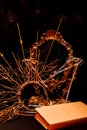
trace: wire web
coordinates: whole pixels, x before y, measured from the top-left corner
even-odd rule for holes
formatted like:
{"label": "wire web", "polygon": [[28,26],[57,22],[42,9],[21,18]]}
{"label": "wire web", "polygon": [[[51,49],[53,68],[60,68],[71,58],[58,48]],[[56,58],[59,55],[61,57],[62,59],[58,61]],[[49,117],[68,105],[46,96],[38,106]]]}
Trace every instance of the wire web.
{"label": "wire web", "polygon": [[8,120],[14,119],[16,116],[21,115],[28,115],[35,114],[35,108],[38,107],[46,105],[50,105],[64,103],[70,102],[68,98],[72,84],[72,83],[75,78],[77,70],[79,65],[83,62],[81,58],[74,57],[72,46],[67,42],[63,39],[63,37],[60,32],[53,30],[49,30],[45,33],[43,33],[39,42],[35,42],[30,49],[29,56],[28,58],[25,56],[21,38],[20,36],[20,41],[22,49],[23,59],[17,56],[12,52],[13,59],[14,61],[14,65],[10,64],[2,53],[0,53],[1,58],[4,60],[7,65],[7,66],[2,65],[4,64],[0,64],[0,123],[2,123]]}

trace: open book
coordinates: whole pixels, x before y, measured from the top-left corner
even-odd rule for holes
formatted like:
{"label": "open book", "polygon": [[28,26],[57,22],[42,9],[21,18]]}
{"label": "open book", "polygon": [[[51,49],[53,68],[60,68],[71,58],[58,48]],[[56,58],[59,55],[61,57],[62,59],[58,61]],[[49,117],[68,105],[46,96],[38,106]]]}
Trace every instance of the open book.
{"label": "open book", "polygon": [[37,121],[38,120],[47,130],[56,130],[56,129],[58,130],[60,128],[64,128],[76,125],[83,124],[87,124],[87,105],[80,101],[76,101],[78,102],[72,102],[61,104],[54,105],[48,106],[44,106],[37,108],[36,109],[36,113],[35,117]]}

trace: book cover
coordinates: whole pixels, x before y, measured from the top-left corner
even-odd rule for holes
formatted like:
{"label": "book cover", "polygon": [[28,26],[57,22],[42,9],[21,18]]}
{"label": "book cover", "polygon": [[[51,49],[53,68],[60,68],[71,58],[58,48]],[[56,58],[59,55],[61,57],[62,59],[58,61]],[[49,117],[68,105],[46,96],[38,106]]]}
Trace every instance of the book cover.
{"label": "book cover", "polygon": [[58,130],[60,128],[64,128],[76,125],[83,124],[87,124],[87,105],[80,101],[76,101],[78,102],[71,102],[62,104],[58,104],[49,106],[43,106],[35,109],[36,111],[35,117],[37,121],[38,120],[46,129],[51,130],[56,130],[56,129]]}

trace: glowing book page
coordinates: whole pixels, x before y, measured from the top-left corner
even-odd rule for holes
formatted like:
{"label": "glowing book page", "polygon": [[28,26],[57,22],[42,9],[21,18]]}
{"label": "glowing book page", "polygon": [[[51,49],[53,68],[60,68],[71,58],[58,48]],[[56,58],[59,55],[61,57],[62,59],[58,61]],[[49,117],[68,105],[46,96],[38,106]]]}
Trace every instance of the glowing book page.
{"label": "glowing book page", "polygon": [[67,103],[63,104],[60,104],[48,106],[44,106],[37,108],[36,109],[36,113],[35,117],[46,129],[50,130],[54,130],[60,128],[70,127],[70,126],[74,125],[85,124],[83,123],[87,124],[87,105],[82,102],[78,101],[76,102]]}

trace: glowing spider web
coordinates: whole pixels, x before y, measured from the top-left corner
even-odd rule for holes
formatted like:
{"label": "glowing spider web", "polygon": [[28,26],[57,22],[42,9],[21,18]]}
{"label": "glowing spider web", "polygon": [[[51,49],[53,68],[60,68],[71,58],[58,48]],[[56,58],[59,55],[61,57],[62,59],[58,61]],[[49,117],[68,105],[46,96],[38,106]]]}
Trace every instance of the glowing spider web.
{"label": "glowing spider web", "polygon": [[[68,98],[72,84],[72,83],[75,78],[76,73],[79,65],[83,62],[81,58],[74,57],[72,47],[69,43],[64,40],[63,37],[60,32],[53,30],[49,30],[45,33],[43,33],[41,38],[39,42],[35,42],[30,50],[30,56],[27,58],[24,53],[21,36],[19,31],[19,33],[21,46],[22,47],[23,59],[20,59],[20,57],[17,57],[12,53],[15,64],[14,66],[10,65],[10,64],[7,60],[4,55],[0,53],[0,55],[3,59],[7,65],[7,66],[2,65],[4,64],[0,64],[0,122],[2,123],[8,120],[14,119],[17,115],[30,115],[31,113],[35,113],[35,108],[38,107],[45,105],[50,105],[62,103],[66,103],[68,102]],[[18,24],[18,28],[19,30],[19,26]]]}

